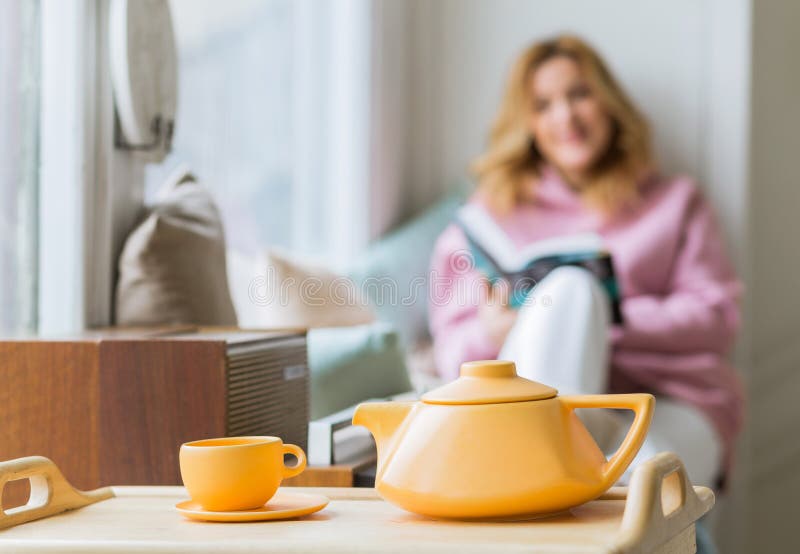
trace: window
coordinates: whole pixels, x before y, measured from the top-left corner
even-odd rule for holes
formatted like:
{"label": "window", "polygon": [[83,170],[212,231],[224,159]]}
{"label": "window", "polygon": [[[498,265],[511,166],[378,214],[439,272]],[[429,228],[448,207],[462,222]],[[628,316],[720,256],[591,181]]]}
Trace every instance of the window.
{"label": "window", "polygon": [[377,7],[368,0],[236,0],[170,0],[179,55],[179,100],[173,152],[165,162],[144,167],[146,158],[114,146],[114,109],[109,72],[109,0],[78,0],[71,2],[0,1],[0,307],[0,333],[36,331],[49,336],[111,322],[116,255],[140,214],[143,195],[150,198],[178,163],[186,163],[211,190],[220,205],[230,249],[250,254],[275,245],[313,256],[335,268],[344,268],[398,211],[400,192],[383,191],[399,179],[375,149],[384,144],[381,111],[373,86],[374,42],[381,35],[373,29]]}
{"label": "window", "polygon": [[0,2],[0,220],[0,329],[0,333],[9,334],[37,330],[37,300],[38,250],[37,245],[38,205],[39,55],[39,1]]}
{"label": "window", "polygon": [[185,163],[212,192],[221,210],[229,249],[252,255],[265,247],[278,246],[339,265],[368,241],[369,107],[370,73],[369,66],[370,4],[358,0],[323,2],[312,0],[243,0],[236,3],[188,0],[170,0],[178,52],[179,94],[172,154],[161,164],[148,166],[146,173],[146,199],[152,199],[164,180],[179,163]]}
{"label": "window", "polygon": [[176,163],[185,162],[213,192],[223,214],[229,246],[238,250],[252,251],[265,244],[291,247],[291,187],[292,133],[292,0],[279,0],[227,3],[205,3],[201,10],[194,0],[172,0],[171,7],[179,56],[179,101],[172,155],[162,164],[149,166],[147,174],[147,196],[151,198]]}

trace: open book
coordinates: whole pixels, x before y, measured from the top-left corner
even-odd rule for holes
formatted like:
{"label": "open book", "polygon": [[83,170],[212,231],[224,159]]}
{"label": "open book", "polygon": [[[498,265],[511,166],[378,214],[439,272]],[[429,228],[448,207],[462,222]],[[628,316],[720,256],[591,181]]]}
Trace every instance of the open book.
{"label": "open book", "polygon": [[622,322],[619,291],[610,254],[605,248],[601,237],[594,233],[574,234],[537,241],[521,249],[516,248],[510,239],[495,221],[480,206],[468,204],[459,210],[456,222],[466,235],[476,268],[487,276],[491,283],[504,279],[510,287],[509,303],[512,308],[519,308],[524,304],[531,290],[552,270],[562,266],[575,266],[584,268],[595,275],[610,297],[613,321],[618,324]]}

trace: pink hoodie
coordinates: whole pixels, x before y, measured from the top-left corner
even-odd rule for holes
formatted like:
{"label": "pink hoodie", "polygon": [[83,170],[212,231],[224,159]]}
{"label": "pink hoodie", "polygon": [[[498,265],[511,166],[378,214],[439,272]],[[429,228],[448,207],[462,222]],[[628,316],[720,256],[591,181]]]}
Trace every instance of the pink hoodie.
{"label": "pink hoodie", "polygon": [[[740,323],[738,300],[743,289],[726,255],[711,208],[691,180],[684,178],[669,179],[651,178],[642,185],[643,201],[633,210],[605,219],[584,205],[579,196],[568,187],[553,170],[546,171],[535,189],[534,198],[497,221],[517,247],[545,238],[581,232],[596,232],[601,236],[612,255],[622,298],[623,326],[612,328],[611,392],[647,391],[685,401],[702,410],[713,422],[726,447],[726,459],[730,463],[733,444],[742,423],[744,399],[740,381],[726,358]],[[429,310],[438,372],[447,379],[455,379],[462,361],[495,358],[500,351],[489,340],[477,316],[477,297],[458,302],[438,302],[465,282],[482,278],[476,270],[463,271],[461,254],[469,248],[460,228],[452,224],[439,237],[432,256],[433,298]],[[461,290],[480,290],[468,285]]]}

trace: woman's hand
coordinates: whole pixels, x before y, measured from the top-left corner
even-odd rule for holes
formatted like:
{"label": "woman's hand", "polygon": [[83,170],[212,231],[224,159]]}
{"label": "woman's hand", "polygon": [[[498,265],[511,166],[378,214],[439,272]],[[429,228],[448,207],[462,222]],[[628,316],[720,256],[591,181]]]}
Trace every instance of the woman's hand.
{"label": "woman's hand", "polygon": [[509,287],[505,281],[500,281],[493,285],[487,281],[483,281],[481,299],[478,309],[478,316],[492,343],[500,349],[517,319],[517,310],[508,307],[509,295]]}

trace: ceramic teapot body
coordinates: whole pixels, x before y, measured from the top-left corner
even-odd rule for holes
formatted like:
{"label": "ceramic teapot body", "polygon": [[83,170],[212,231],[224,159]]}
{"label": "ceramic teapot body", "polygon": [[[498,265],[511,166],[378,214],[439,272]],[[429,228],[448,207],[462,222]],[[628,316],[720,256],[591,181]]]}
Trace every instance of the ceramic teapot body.
{"label": "ceramic teapot body", "polygon": [[[409,511],[433,517],[467,519],[512,519],[534,517],[562,511],[598,497],[622,475],[643,442],[652,414],[655,399],[649,394],[570,396],[558,397],[553,389],[519,378],[510,362],[471,362],[466,375],[463,366],[460,386],[439,388],[420,402],[361,404],[353,417],[354,424],[365,425],[374,435],[378,448],[376,488],[385,499]],[[575,408],[602,408],[630,408],[636,414],[630,431],[616,453],[608,461],[574,412]],[[523,381],[536,386],[521,391],[517,386]],[[531,400],[518,399],[538,396],[545,396]],[[502,379],[514,379],[503,384]]]}

